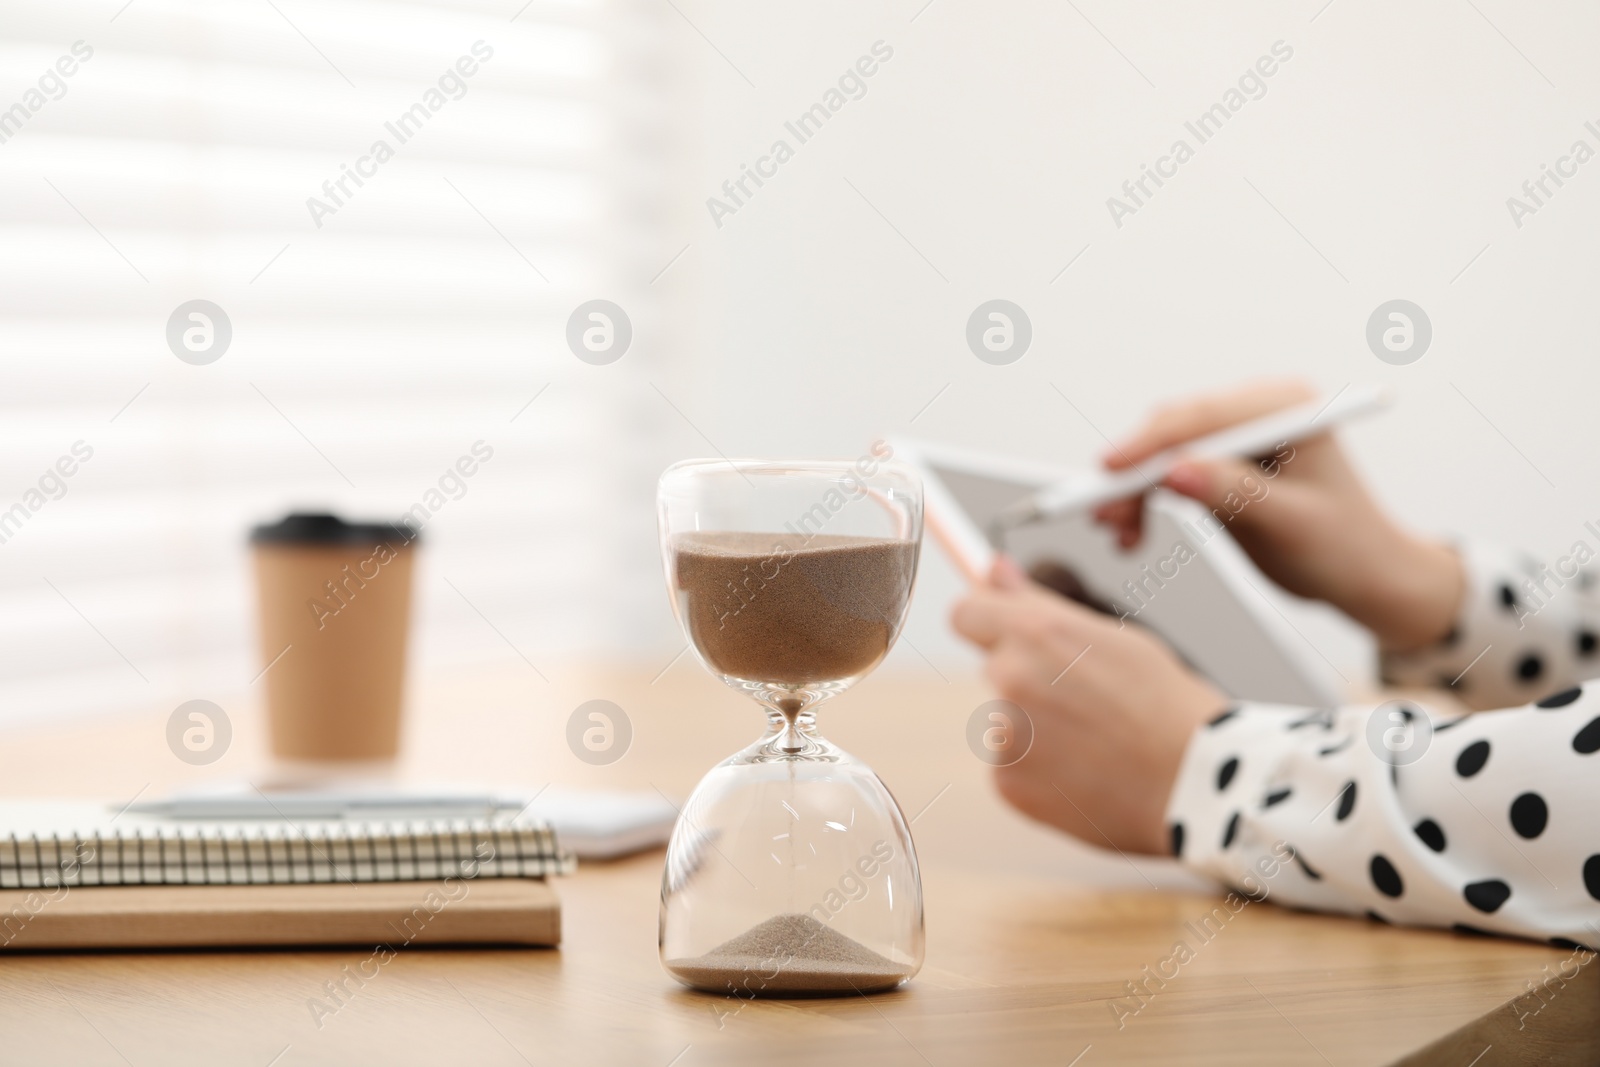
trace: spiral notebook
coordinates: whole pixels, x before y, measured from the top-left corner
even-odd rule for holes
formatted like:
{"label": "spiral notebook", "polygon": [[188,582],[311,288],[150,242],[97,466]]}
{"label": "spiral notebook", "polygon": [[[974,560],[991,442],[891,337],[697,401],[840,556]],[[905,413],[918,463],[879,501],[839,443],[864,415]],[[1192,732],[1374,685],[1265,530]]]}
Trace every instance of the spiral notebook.
{"label": "spiral notebook", "polygon": [[546,823],[510,812],[481,818],[352,820],[178,820],[90,804],[0,802],[0,950],[251,945],[484,942],[555,944],[559,939],[559,903],[545,878],[573,871],[574,862]]}
{"label": "spiral notebook", "polygon": [[130,885],[266,885],[326,882],[359,883],[438,880],[448,876],[473,878],[534,877],[571,873],[574,865],[545,822],[512,816],[465,819],[358,820],[330,819],[173,820],[129,811],[121,814],[94,804],[0,803],[0,889]]}

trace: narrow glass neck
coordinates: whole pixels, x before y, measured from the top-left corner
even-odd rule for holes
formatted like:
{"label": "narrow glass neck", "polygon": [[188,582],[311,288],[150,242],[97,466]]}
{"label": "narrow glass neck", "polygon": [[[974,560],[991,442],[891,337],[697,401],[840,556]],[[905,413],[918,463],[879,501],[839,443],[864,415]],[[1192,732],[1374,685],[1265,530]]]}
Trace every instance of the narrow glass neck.
{"label": "narrow glass neck", "polygon": [[815,727],[816,715],[812,707],[787,712],[767,705],[768,730],[762,739],[764,750],[775,755],[802,755],[818,751],[821,739]]}

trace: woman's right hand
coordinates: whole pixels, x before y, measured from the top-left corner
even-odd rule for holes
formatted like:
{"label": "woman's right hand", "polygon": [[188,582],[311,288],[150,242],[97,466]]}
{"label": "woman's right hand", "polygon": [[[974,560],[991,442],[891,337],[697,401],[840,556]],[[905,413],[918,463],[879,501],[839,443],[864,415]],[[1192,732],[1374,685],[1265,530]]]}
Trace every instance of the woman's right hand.
{"label": "woman's right hand", "polygon": [[[1187,459],[1175,466],[1162,484],[1210,509],[1267,576],[1292,593],[1329,602],[1372,631],[1385,649],[1402,652],[1439,641],[1451,628],[1464,593],[1464,575],[1453,548],[1406,533],[1381,510],[1353,469],[1330,431],[1280,446],[1266,459]],[[1141,428],[1107,452],[1102,461],[1112,471],[1132,467],[1150,456],[1242,422],[1314,400],[1319,394],[1303,382],[1271,381],[1158,407]],[[1142,535],[1143,499],[1138,497],[1102,505],[1095,518],[1116,530],[1123,548],[1134,546]]]}

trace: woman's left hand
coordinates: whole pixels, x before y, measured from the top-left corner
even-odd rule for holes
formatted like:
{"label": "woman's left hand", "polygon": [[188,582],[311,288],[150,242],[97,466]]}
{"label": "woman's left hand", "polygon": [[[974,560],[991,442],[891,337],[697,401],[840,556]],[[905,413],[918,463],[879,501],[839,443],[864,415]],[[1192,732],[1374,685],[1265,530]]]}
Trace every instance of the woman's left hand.
{"label": "woman's left hand", "polygon": [[958,632],[987,651],[986,675],[1003,697],[1021,707],[1032,721],[1032,747],[1019,762],[995,770],[1000,795],[1021,811],[1089,842],[1129,852],[1166,853],[1164,812],[1193,729],[1227,707],[1227,697],[1180,661],[1170,648],[1145,629],[1081,607],[1030,581],[1010,559],[999,557],[987,582],[974,588],[954,609],[951,621]]}

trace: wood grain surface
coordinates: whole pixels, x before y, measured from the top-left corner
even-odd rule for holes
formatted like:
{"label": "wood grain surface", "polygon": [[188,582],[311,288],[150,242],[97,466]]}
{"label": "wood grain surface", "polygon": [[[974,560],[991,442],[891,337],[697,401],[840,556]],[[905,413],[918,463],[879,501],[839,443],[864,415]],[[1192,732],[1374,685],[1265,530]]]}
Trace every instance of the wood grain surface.
{"label": "wood grain surface", "polygon": [[[1591,965],[1553,986],[1551,973],[1573,974],[1569,953],[1544,946],[1293,912],[1268,903],[1248,905],[1204,940],[1194,930],[1221,898],[1170,862],[1092,849],[1027,821],[1002,805],[965,741],[968,716],[990,695],[971,677],[944,677],[907,655],[820,713],[822,731],[876,768],[912,820],[925,882],[928,951],[925,969],[905,990],[870,997],[746,1002],[685,991],[660,968],[656,953],[661,852],[586,867],[558,884],[565,916],[560,950],[405,948],[378,965],[369,950],[0,954],[0,1064],[616,1064],[681,1067],[717,1064],[1108,1064],[1494,1064],[1600,1062],[1600,986]],[[761,717],[745,699],[710,679],[688,657],[639,671],[540,665],[549,683],[523,665],[438,676],[412,694],[400,777],[416,781],[654,789],[679,802],[707,768],[758,734]],[[255,692],[178,694],[148,715],[17,729],[0,737],[0,790],[11,795],[97,795],[120,801],[210,779],[267,773]],[[199,695],[223,704],[235,725],[231,750],[213,765],[193,768],[167,752],[163,730],[173,706]],[[566,748],[567,717],[587,699],[613,700],[630,717],[629,751],[609,766],[588,766]],[[1148,980],[1182,939],[1194,955],[1171,980]]]}

